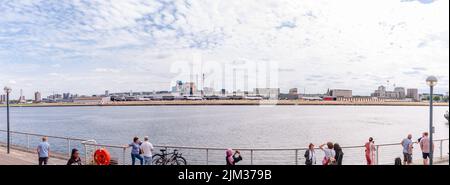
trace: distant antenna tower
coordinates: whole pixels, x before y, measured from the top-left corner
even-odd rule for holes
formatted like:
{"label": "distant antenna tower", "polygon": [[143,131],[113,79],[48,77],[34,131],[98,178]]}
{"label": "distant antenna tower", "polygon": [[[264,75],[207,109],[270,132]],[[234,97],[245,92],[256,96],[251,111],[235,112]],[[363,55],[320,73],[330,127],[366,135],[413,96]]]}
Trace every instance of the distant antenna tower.
{"label": "distant antenna tower", "polygon": [[25,101],[25,99],[23,95],[23,91],[24,90],[20,89],[20,94],[19,101],[20,103],[24,103]]}
{"label": "distant antenna tower", "polygon": [[204,87],[205,77],[205,73],[203,73],[202,76],[202,84],[201,95],[203,96],[205,92],[204,93],[205,85]]}
{"label": "distant antenna tower", "polygon": [[[195,85],[198,86],[199,86],[199,83],[198,74],[196,74],[196,80]],[[196,89],[198,89],[197,86]]]}
{"label": "distant antenna tower", "polygon": [[390,89],[389,88],[390,82],[391,81],[387,80],[387,85],[386,90]]}

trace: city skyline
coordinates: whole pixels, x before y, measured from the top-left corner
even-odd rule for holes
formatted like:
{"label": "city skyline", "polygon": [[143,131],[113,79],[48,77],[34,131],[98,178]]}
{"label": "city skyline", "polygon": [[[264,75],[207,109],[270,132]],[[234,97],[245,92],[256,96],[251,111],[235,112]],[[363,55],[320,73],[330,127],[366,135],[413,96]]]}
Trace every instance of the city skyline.
{"label": "city skyline", "polygon": [[[437,93],[447,93],[449,86],[449,60],[448,1],[418,0],[389,0],[362,2],[357,0],[350,0],[346,3],[325,1],[304,2],[296,1],[170,1],[162,1],[64,2],[53,3],[40,1],[26,2],[5,1],[0,3],[0,10],[4,13],[0,20],[0,65],[2,69],[0,85],[13,87],[13,97],[17,99],[21,88],[27,98],[33,97],[36,90],[45,95],[68,92],[79,94],[97,94],[107,90],[113,92],[169,90],[175,80],[191,81],[187,78],[177,80],[177,71],[170,71],[175,62],[191,62],[195,55],[201,56],[202,62],[226,64],[244,60],[257,62],[270,61],[277,63],[279,73],[277,86],[285,91],[296,86],[301,93],[305,88],[308,93],[323,93],[327,88],[351,89],[357,95],[369,95],[377,86],[389,84],[391,91],[394,84],[407,88],[418,88],[421,93],[427,93],[425,78],[430,74],[439,78]],[[225,77],[228,81],[232,80],[232,74]],[[348,3],[355,7],[349,12]]]}
{"label": "city skyline", "polygon": [[[284,91],[279,88],[256,88],[248,90],[247,91],[239,89],[235,91],[227,89],[217,89],[206,87],[203,89],[209,92],[204,91],[205,96],[217,95],[222,96],[230,96],[237,92],[239,96],[245,93],[249,93],[248,96],[256,96],[258,89],[271,89],[273,90],[278,89],[277,97],[283,94],[287,95],[293,93],[299,95],[312,95],[317,96],[319,95],[335,97],[340,97],[333,95],[332,91],[349,91],[350,95],[348,96],[361,97],[372,97],[400,99],[405,98],[412,97],[414,92],[417,96],[430,94],[426,91],[420,92],[418,88],[410,87],[393,86],[392,89],[383,85],[373,89],[369,95],[363,94],[353,94],[353,89],[329,89],[331,88],[326,89],[322,92],[312,93],[307,93],[306,90],[296,87],[292,87],[285,91]],[[202,89],[193,82],[187,82],[177,81],[177,83],[186,84],[193,87],[191,90],[178,87],[178,85],[174,86],[169,90],[164,89],[160,90],[134,91],[133,90],[118,92],[112,92],[108,90],[104,90],[104,92],[91,94],[80,94],[72,92],[53,92],[50,94],[43,94],[39,91],[33,91],[33,97],[28,97],[23,96],[23,90],[19,89],[18,101],[33,100],[39,102],[45,99],[49,100],[54,99],[68,100],[73,98],[99,96],[108,96],[120,94],[136,94],[145,95],[162,93],[163,94],[171,94],[175,96],[202,96],[202,90]],[[449,90],[444,92],[435,92],[436,95],[448,96]],[[14,99],[13,92],[11,95],[13,101]],[[418,96],[413,98],[417,100]],[[5,95],[0,93],[0,95],[5,96]]]}

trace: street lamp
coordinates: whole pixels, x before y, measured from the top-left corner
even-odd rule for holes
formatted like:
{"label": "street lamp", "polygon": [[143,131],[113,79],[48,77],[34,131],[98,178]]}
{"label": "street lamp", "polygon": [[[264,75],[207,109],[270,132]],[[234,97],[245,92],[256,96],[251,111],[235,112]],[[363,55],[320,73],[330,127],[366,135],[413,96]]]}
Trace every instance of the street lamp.
{"label": "street lamp", "polygon": [[7,111],[7,154],[11,153],[10,152],[10,130],[9,113],[9,94],[11,93],[12,89],[9,87],[5,87],[4,90],[6,94]]}
{"label": "street lamp", "polygon": [[434,131],[433,122],[433,90],[434,86],[436,86],[438,81],[436,77],[434,76],[429,76],[426,80],[428,86],[430,86],[430,93],[429,97],[430,103],[430,113],[429,117],[430,122],[429,125],[429,129],[430,137],[429,135],[430,145],[429,143],[430,151],[430,163],[428,164],[432,165],[433,163],[433,149],[434,151],[433,142],[433,135]]}

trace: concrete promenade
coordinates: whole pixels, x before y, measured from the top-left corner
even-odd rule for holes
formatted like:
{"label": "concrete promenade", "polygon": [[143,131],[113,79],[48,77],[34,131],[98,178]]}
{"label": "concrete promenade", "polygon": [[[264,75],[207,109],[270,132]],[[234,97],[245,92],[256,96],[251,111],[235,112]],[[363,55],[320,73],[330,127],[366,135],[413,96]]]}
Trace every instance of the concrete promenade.
{"label": "concrete promenade", "polygon": [[[36,153],[32,152],[28,152],[20,150],[15,149],[11,149],[9,154],[7,154],[6,148],[2,146],[0,146],[0,165],[38,165],[38,157]],[[66,164],[67,160],[58,159],[60,158],[51,157],[48,162],[48,165],[62,165]]]}

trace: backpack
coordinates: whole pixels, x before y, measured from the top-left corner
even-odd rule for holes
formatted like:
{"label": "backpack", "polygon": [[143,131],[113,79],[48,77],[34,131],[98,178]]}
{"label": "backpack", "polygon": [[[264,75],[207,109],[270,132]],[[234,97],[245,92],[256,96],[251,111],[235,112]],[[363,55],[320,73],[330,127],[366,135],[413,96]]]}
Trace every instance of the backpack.
{"label": "backpack", "polygon": [[400,157],[397,157],[395,160],[395,165],[402,165],[402,161]]}

